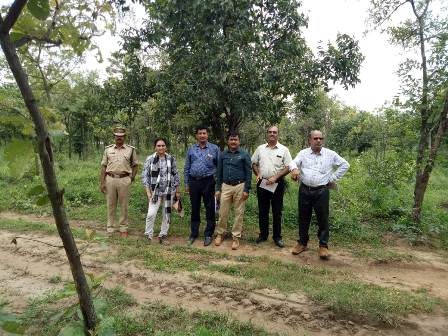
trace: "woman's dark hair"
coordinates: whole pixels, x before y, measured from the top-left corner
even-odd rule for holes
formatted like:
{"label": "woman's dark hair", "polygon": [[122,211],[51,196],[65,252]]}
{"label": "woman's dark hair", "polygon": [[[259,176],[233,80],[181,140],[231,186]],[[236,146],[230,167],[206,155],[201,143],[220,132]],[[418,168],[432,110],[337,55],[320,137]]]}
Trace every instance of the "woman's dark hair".
{"label": "woman's dark hair", "polygon": [[163,141],[165,143],[166,147],[168,147],[168,143],[166,139],[162,137],[158,137],[160,138],[156,138],[154,141],[154,147],[155,147],[158,141]]}

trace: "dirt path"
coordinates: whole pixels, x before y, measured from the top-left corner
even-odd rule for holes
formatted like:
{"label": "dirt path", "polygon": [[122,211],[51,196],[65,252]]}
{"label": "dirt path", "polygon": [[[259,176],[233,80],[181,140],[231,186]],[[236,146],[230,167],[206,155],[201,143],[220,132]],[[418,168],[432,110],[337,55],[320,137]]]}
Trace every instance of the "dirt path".
{"label": "dirt path", "polygon": [[[304,296],[298,293],[286,295],[270,289],[251,291],[245,291],[208,281],[198,281],[202,275],[197,273],[194,278],[188,273],[175,274],[155,273],[132,261],[121,263],[103,262],[118,251],[108,244],[92,243],[83,255],[82,260],[87,271],[99,274],[106,273],[110,274],[105,283],[106,287],[122,286],[125,291],[133,295],[139,303],[157,300],[170,305],[180,306],[190,311],[200,310],[227,313],[237,320],[248,321],[269,330],[291,335],[444,335],[448,327],[447,317],[429,316],[410,317],[401,329],[383,329],[377,326],[359,325],[351,321],[338,318],[324,307],[312,303]],[[428,252],[419,252],[417,261],[411,263],[385,264],[366,263],[351,256],[351,254],[343,251],[334,251],[333,259],[326,263],[319,260],[316,253],[311,251],[299,257],[292,256],[286,248],[282,250],[266,245],[261,247],[245,244],[237,251],[231,251],[229,247],[230,242],[226,241],[220,248],[213,247],[213,251],[236,255],[259,256],[265,255],[283,260],[322,266],[340,270],[348,270],[361,279],[384,285],[400,288],[429,288],[430,292],[439,297],[448,297],[448,267],[439,257]],[[20,312],[25,308],[28,299],[40,296],[49,289],[58,289],[62,285],[52,280],[57,276],[64,280],[71,280],[64,250],[29,240],[19,240],[17,247],[10,243],[15,234],[4,230],[0,235],[0,293],[11,301],[10,309]],[[9,213],[0,213],[0,218],[18,218],[37,221],[46,221],[46,219]],[[32,237],[55,245],[61,245],[58,237],[32,234]],[[171,243],[184,245],[184,239],[174,238]],[[86,222],[77,222],[72,225],[85,226]],[[85,244],[80,240],[79,249]],[[194,246],[203,248],[199,242]],[[96,223],[86,223],[90,227]]]}
{"label": "dirt path", "polygon": [[[443,257],[430,251],[417,250],[405,245],[395,246],[392,250],[399,253],[409,254],[415,257],[413,261],[387,262],[380,262],[354,257],[350,251],[342,250],[331,250],[332,258],[327,261],[320,260],[317,255],[317,246],[310,244],[310,250],[298,256],[292,255],[290,251],[295,242],[289,242],[288,247],[282,249],[276,248],[272,242],[267,242],[260,245],[247,244],[243,240],[241,247],[236,251],[230,250],[231,241],[227,240],[219,247],[214,246],[204,247],[201,241],[197,240],[194,244],[195,248],[208,249],[220,253],[226,253],[232,256],[252,256],[261,257],[266,256],[284,261],[295,262],[304,265],[312,265],[322,267],[326,267],[343,272],[346,271],[354,274],[361,280],[383,286],[391,287],[408,290],[424,290],[437,297],[448,299],[448,263]],[[54,222],[52,217],[40,217],[33,215],[26,215],[9,212],[0,212],[0,218],[21,219],[32,221]],[[105,229],[99,224],[92,221],[71,221],[71,225],[103,231]],[[171,243],[175,245],[185,245],[185,237],[170,237]],[[131,232],[131,237],[137,238],[142,236],[140,232]]]}

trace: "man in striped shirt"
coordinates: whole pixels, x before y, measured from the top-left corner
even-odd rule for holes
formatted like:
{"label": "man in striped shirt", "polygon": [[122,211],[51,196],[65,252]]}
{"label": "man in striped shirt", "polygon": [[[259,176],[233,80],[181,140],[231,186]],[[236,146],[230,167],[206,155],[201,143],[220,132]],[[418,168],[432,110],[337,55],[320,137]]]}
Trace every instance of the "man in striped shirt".
{"label": "man in striped shirt", "polygon": [[307,245],[309,238],[308,234],[313,208],[318,222],[319,256],[322,259],[329,259],[328,245],[329,235],[329,189],[335,189],[337,180],[341,178],[349,168],[349,163],[335,152],[322,146],[324,138],[321,131],[317,130],[312,130],[309,135],[309,141],[310,147],[300,151],[290,165],[291,175],[294,180],[300,180],[299,195],[299,216],[298,220],[299,232],[299,238],[298,242],[292,251],[292,254],[297,255],[307,250]]}

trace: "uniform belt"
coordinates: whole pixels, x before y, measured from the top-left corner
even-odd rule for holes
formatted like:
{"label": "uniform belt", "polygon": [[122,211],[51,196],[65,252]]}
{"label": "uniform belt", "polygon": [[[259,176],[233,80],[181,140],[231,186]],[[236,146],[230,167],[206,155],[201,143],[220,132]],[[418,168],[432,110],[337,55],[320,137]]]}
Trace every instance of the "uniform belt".
{"label": "uniform belt", "polygon": [[327,188],[327,185],[322,185],[314,187],[308,186],[302,183],[301,186],[305,189],[309,191],[315,191]]}
{"label": "uniform belt", "polygon": [[197,176],[199,177],[191,176],[190,174],[189,178],[190,180],[197,181],[202,180],[209,179],[213,177],[213,175],[205,176]]}
{"label": "uniform belt", "polygon": [[242,180],[238,181],[228,181],[222,183],[229,185],[234,186],[235,186],[239,184],[246,182]]}
{"label": "uniform belt", "polygon": [[115,174],[116,173],[107,172],[106,174],[111,177],[116,178],[123,178],[128,176],[131,174],[127,173]]}

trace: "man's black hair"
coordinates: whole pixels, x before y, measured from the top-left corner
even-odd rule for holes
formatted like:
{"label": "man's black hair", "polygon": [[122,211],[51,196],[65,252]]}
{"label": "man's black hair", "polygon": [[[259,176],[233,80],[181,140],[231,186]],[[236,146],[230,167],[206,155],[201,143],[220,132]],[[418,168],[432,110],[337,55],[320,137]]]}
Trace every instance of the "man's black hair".
{"label": "man's black hair", "polygon": [[228,141],[230,137],[239,137],[237,138],[241,139],[239,132],[236,130],[232,130],[228,132],[227,135],[227,139]]}
{"label": "man's black hair", "polygon": [[209,132],[209,130],[207,126],[203,125],[200,125],[195,128],[195,133],[196,135],[199,131],[200,130],[206,130],[208,134]]}

